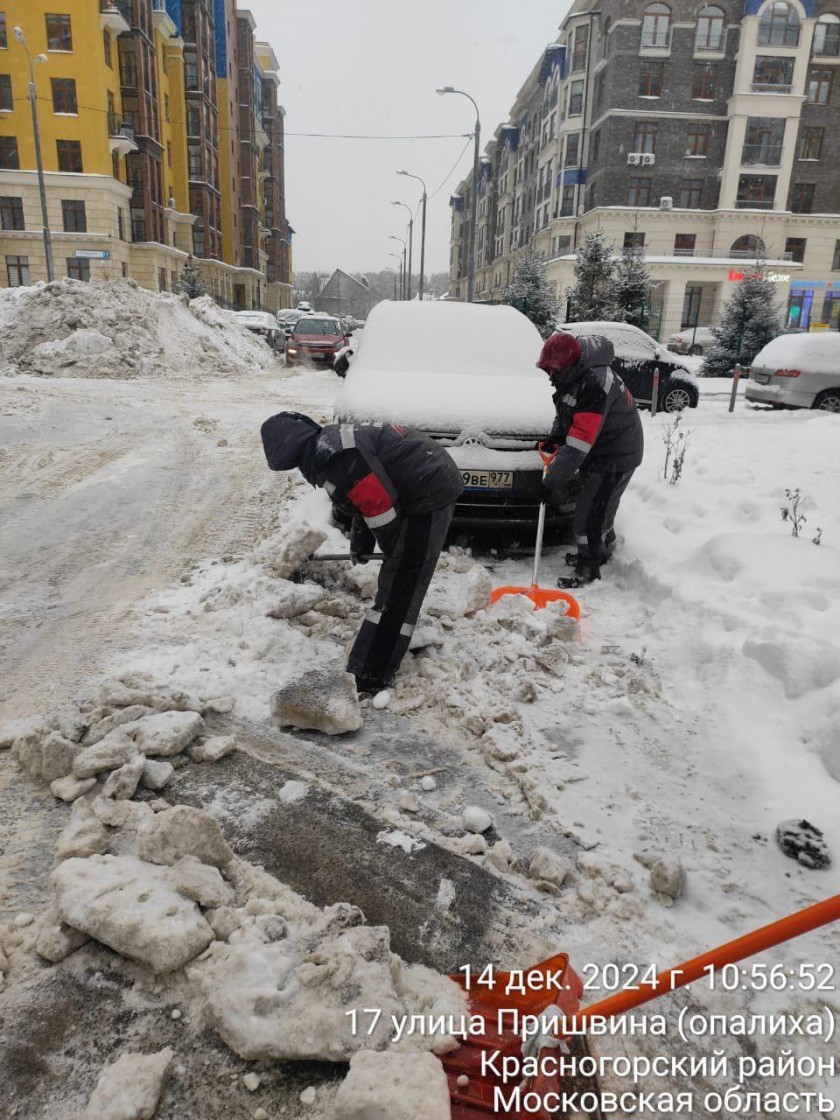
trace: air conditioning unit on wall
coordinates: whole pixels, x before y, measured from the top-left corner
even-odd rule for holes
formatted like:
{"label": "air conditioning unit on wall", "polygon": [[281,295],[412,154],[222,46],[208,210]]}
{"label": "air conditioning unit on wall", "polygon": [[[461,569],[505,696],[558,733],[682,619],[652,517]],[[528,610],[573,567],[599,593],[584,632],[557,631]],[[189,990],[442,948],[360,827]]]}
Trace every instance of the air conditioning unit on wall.
{"label": "air conditioning unit on wall", "polygon": [[628,165],[639,165],[642,158],[641,153],[629,153],[627,157],[627,161]]}
{"label": "air conditioning unit on wall", "polygon": [[651,153],[645,153],[641,155],[641,166],[651,166],[655,164],[655,155]]}
{"label": "air conditioning unit on wall", "polygon": [[673,198],[669,196],[662,196],[660,199],[660,209],[665,210],[669,210],[673,209]]}

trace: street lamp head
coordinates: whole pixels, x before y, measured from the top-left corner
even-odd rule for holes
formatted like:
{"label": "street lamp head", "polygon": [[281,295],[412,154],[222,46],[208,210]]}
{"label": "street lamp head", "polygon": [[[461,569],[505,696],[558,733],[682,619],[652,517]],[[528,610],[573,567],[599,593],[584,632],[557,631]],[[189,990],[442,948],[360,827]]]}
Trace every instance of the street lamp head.
{"label": "street lamp head", "polygon": [[409,173],[405,170],[397,170],[396,172],[398,175],[407,176],[408,174]]}
{"label": "street lamp head", "polygon": [[48,63],[49,60],[47,54],[42,53],[35,57],[35,62],[40,63]]}
{"label": "street lamp head", "polygon": [[23,31],[21,27],[15,26],[13,30],[16,38],[21,44],[25,44],[25,39]]}
{"label": "street lamp head", "polygon": [[451,93],[455,92],[454,87],[450,86],[446,86],[441,88],[436,89],[436,93],[442,95],[447,93]]}

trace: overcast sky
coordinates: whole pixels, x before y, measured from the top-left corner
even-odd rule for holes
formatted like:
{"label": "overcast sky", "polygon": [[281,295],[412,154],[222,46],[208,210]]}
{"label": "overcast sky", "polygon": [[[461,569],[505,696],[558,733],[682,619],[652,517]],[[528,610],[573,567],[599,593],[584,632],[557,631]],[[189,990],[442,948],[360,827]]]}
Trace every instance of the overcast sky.
{"label": "overcast sky", "polygon": [[[451,85],[469,92],[480,106],[483,145],[509,110],[518,91],[545,46],[554,39],[568,4],[565,0],[353,0],[240,0],[240,7],[249,7],[258,23],[257,36],[272,43],[280,63],[280,99],[287,112],[286,195],[288,217],[294,228],[294,269],[372,271],[397,264],[387,253],[402,250],[398,242],[388,242],[389,233],[404,237],[409,212],[389,204],[396,198],[416,205],[422,192],[420,184],[394,174],[401,167],[425,178],[430,195],[446,182],[428,205],[426,272],[448,270],[449,196],[471,165],[473,147],[464,134],[471,132],[475,113],[466,97],[435,95],[435,87]],[[298,132],[388,134],[462,134],[462,138],[410,141],[318,139],[289,135]],[[419,216],[413,270],[419,272]]]}

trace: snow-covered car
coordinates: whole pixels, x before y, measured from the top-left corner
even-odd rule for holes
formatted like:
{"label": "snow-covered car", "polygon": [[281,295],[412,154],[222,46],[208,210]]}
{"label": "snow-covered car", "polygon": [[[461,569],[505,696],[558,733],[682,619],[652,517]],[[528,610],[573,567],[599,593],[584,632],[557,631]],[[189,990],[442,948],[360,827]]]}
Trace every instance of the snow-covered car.
{"label": "snow-covered car", "polygon": [[642,330],[629,324],[609,322],[580,322],[561,325],[557,328],[569,331],[577,336],[596,335],[606,338],[613,343],[615,354],[613,365],[640,406],[651,406],[653,397],[654,370],[659,369],[659,388],[657,409],[669,412],[678,412],[690,407],[697,407],[700,395],[696,378],[682,362]]}
{"label": "snow-covered car", "polygon": [[235,319],[242,326],[263,338],[272,348],[278,350],[283,348],[283,336],[276,319],[271,313],[254,310],[235,312]]}
{"label": "snow-covered car", "polygon": [[666,344],[668,350],[679,354],[700,355],[713,344],[715,340],[712,328],[708,326],[686,327],[678,333],[670,335]]}
{"label": "snow-covered car", "polygon": [[772,340],[754,357],[745,394],[747,402],[770,404],[779,407],[812,408],[840,414],[840,334],[835,332],[782,335]]}
{"label": "snow-covered car", "polygon": [[[384,301],[370,311],[361,346],[335,399],[335,419],[350,423],[394,423],[420,429],[445,446],[461,470],[466,485],[455,512],[456,525],[493,526],[534,525],[540,506],[542,465],[535,446],[549,434],[555,415],[550,381],[536,366],[543,342],[537,330],[527,318],[511,307],[432,301]],[[549,507],[549,519],[564,520],[573,510],[578,486],[575,482],[559,507]]]}

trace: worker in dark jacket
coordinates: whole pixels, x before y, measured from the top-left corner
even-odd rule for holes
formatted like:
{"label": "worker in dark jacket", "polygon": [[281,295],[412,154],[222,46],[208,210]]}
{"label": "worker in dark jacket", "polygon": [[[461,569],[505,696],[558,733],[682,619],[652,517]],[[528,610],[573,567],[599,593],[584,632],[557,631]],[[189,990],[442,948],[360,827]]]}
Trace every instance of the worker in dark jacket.
{"label": "worker in dark jacket", "polygon": [[347,668],[356,678],[358,692],[371,694],[391,685],[410,643],[411,636],[443,546],[463,482],[459,471],[449,454],[423,433],[396,425],[358,426],[333,424],[322,427],[306,415],[288,412],[273,416],[262,425],[261,434],[267,462],[272,471],[298,468],[311,485],[324,488],[339,511],[352,519],[350,554],[358,562],[373,551],[376,543],[385,557],[372,610],[368,611],[351,652]]}
{"label": "worker in dark jacket", "polygon": [[543,481],[551,496],[558,499],[569,480],[579,471],[583,484],[576,506],[574,528],[577,547],[574,576],[557,580],[560,587],[578,587],[600,578],[600,567],[611,555],[615,542],[614,523],[620,500],[643,456],[643,429],[634,399],[610,364],[615,356],[611,341],[596,335],[579,338],[567,332],[558,332],[546,340],[537,366],[548,374],[555,390],[553,398],[557,413],[555,423],[543,450],[556,451]]}

